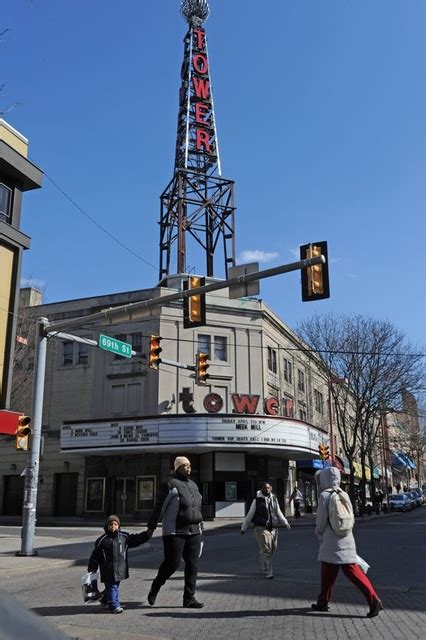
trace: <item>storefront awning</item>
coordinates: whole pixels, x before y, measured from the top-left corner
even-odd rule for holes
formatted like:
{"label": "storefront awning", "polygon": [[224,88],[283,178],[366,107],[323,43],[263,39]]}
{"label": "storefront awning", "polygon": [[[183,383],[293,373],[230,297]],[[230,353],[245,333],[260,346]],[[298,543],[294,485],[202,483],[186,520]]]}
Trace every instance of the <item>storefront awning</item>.
{"label": "storefront awning", "polygon": [[[359,463],[354,461],[353,463],[354,471],[354,475],[359,478],[362,478],[362,465]],[[371,471],[369,467],[365,467],[365,475],[367,480],[371,480]]]}
{"label": "storefront awning", "polygon": [[408,461],[408,457],[407,457],[401,452],[396,452],[392,451],[391,453],[392,459],[392,465],[396,467],[409,468],[416,468],[411,466]]}
{"label": "storefront awning", "polygon": [[348,475],[350,474],[350,469],[349,462],[345,457],[339,456],[335,456],[336,461],[340,464],[341,468],[340,470],[344,473]]}
{"label": "storefront awning", "polygon": [[416,465],[411,457],[406,454],[402,452],[398,452],[398,456],[405,462],[405,466],[408,468],[412,469],[416,469],[417,468]]}

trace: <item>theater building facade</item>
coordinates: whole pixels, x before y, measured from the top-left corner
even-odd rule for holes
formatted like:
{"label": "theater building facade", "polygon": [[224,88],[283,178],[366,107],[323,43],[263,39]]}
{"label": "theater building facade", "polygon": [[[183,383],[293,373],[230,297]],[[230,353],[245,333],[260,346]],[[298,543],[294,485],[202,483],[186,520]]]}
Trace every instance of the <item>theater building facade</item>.
{"label": "theater building facade", "polygon": [[[193,476],[200,488],[205,518],[243,517],[262,480],[269,479],[283,508],[289,513],[288,499],[295,483],[297,469],[303,470],[307,480],[320,443],[328,443],[328,416],[326,386],[313,355],[306,352],[298,336],[261,300],[253,298],[230,300],[226,289],[207,295],[207,325],[184,330],[181,302],[170,303],[123,317],[111,324],[87,324],[71,333],[97,340],[101,333],[132,344],[133,350],[143,355],[127,359],[84,344],[56,338],[49,339],[43,419],[43,438],[38,507],[38,516],[74,516],[99,519],[114,511],[128,520],[145,521],[153,506],[161,482],[167,481],[175,455],[187,455],[193,464]],[[22,290],[22,316],[46,317],[51,321],[83,316],[103,309],[170,294],[181,287],[183,276],[169,277],[163,287],[28,307],[29,301],[37,299],[30,290]],[[15,450],[9,438],[3,436],[0,443],[0,501],[3,515],[18,515],[22,509],[22,472],[26,463],[26,453]],[[161,336],[162,358],[184,366],[161,364],[158,372],[146,366],[150,334]],[[183,367],[194,364],[197,351],[209,353],[208,385],[196,385],[193,371]],[[32,376],[31,342],[29,338],[27,358],[23,359],[17,375]],[[19,397],[19,387],[14,396],[21,410],[31,412],[30,394]]]}

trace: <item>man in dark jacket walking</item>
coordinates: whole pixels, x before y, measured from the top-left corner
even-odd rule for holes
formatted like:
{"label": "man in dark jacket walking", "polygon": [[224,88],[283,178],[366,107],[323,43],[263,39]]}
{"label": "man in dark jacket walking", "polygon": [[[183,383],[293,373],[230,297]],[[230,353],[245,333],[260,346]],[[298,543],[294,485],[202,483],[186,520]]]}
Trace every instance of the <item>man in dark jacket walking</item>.
{"label": "man in dark jacket walking", "polygon": [[151,537],[146,531],[138,534],[130,534],[120,530],[120,521],[117,516],[111,515],[106,520],[104,529],[105,533],[96,540],[94,549],[90,557],[88,565],[88,573],[96,572],[100,568],[101,581],[105,584],[105,589],[104,600],[108,605],[110,612],[116,614],[120,614],[124,611],[120,604],[119,595],[119,586],[121,581],[129,577],[128,557],[127,550],[145,543]]}
{"label": "man in dark jacket walking", "polygon": [[177,569],[183,557],[185,564],[185,582],[183,598],[183,606],[189,608],[201,608],[205,605],[195,599],[196,584],[198,569],[198,560],[201,553],[201,536],[203,528],[201,510],[202,498],[195,483],[190,479],[191,469],[190,461],[185,456],[178,456],[174,462],[174,474],[164,486],[148,523],[148,536],[152,535],[160,519],[162,520],[164,559],[152,584],[148,597],[149,605],[154,605],[159,590]]}

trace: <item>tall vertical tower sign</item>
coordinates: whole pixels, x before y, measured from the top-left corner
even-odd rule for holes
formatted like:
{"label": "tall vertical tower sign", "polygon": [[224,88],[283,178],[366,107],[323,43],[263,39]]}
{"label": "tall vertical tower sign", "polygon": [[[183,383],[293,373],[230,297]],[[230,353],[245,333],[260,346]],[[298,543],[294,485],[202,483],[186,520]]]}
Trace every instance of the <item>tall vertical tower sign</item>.
{"label": "tall vertical tower sign", "polygon": [[[220,250],[222,254],[223,274],[228,277],[228,267],[235,265],[233,181],[222,178],[206,32],[203,25],[209,14],[208,0],[185,0],[181,5],[181,13],[189,25],[189,29],[184,39],[184,59],[182,65],[174,175],[161,197],[160,232],[160,281],[172,272],[176,263],[176,273],[184,273],[189,270],[189,262],[200,260],[200,254],[205,265],[205,276],[215,276],[215,254]],[[202,271],[197,261],[194,266],[198,273]]]}

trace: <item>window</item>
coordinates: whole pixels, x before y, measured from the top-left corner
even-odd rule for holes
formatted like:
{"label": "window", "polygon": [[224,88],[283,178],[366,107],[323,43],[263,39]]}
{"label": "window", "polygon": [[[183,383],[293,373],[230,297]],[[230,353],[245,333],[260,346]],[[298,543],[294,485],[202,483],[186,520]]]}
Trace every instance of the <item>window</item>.
{"label": "window", "polygon": [[305,392],[305,376],[303,371],[299,370],[298,371],[298,390],[302,392]]}
{"label": "window", "polygon": [[277,354],[276,350],[270,347],[268,347],[268,369],[273,372],[277,374]]}
{"label": "window", "polygon": [[141,402],[142,398],[141,385],[140,383],[132,383],[127,385],[127,407],[126,414],[137,413],[141,411]]}
{"label": "window", "polygon": [[284,359],[284,380],[291,384],[292,382],[292,362],[285,358]]}
{"label": "window", "polygon": [[214,360],[225,362],[227,361],[227,338],[224,336],[214,336]]}
{"label": "window", "polygon": [[[127,334],[118,334],[114,336],[115,339],[122,342],[127,342]],[[124,358],[118,354],[115,354],[114,356],[114,360],[124,360]]]}
{"label": "window", "polygon": [[142,333],[137,332],[139,333],[135,333],[131,334],[130,338],[130,342],[132,345],[132,350],[136,351],[139,353],[143,352],[142,351]]}
{"label": "window", "polygon": [[89,345],[81,343],[78,343],[78,353],[77,364],[87,364],[89,359]]}
{"label": "window", "polygon": [[62,364],[65,365],[72,365],[73,363],[74,343],[70,341],[67,341],[62,343]]}
{"label": "window", "polygon": [[299,419],[306,422],[307,420],[307,411],[305,407],[301,407],[300,409],[299,407]]}
{"label": "window", "polygon": [[[227,336],[212,336],[205,334],[198,334],[198,340],[197,351],[200,352],[209,354],[209,359],[221,362],[228,362],[227,345]],[[212,339],[213,341],[213,352],[212,349]]]}
{"label": "window", "polygon": [[10,217],[12,193],[11,189],[4,184],[0,183],[0,220],[4,222],[9,222]]}
{"label": "window", "polygon": [[204,334],[199,334],[198,337],[198,345],[197,350],[198,352],[207,353],[210,357],[211,351],[211,339],[210,335]]}
{"label": "window", "polygon": [[322,415],[324,411],[324,405],[323,394],[316,389],[314,389],[314,395],[315,407],[316,411]]}
{"label": "window", "polygon": [[111,389],[111,408],[113,414],[123,414],[125,405],[125,385],[113,385]]}

